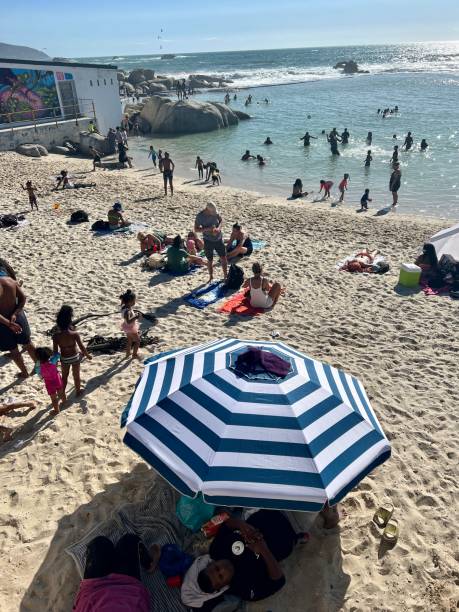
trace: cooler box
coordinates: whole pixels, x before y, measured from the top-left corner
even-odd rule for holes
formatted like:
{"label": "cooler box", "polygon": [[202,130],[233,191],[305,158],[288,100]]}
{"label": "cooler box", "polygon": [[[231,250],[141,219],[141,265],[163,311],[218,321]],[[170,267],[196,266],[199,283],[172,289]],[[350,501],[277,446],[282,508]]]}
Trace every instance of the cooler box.
{"label": "cooler box", "polygon": [[403,263],[400,268],[399,284],[408,287],[415,287],[419,285],[422,269],[415,264]]}

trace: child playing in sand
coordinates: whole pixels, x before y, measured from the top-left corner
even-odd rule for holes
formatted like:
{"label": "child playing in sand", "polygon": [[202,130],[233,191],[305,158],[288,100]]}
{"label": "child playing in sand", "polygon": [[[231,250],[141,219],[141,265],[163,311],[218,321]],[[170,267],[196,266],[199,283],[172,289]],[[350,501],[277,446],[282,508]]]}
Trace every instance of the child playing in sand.
{"label": "child playing in sand", "polygon": [[340,194],[339,203],[343,202],[344,198],[344,194],[345,192],[348,188],[349,174],[345,173],[343,178],[339,184],[338,188],[339,188]]}
{"label": "child playing in sand", "polygon": [[[32,401],[13,401],[9,402],[0,403],[0,417],[9,413],[18,408],[27,407],[31,409],[36,409],[36,404]],[[0,425],[0,434],[2,434],[2,441],[5,442],[10,441],[15,431],[11,428]]]}
{"label": "child playing in sand", "polygon": [[31,210],[33,210],[35,205],[35,207],[38,212],[38,208],[37,199],[35,193],[37,191],[35,187],[33,187],[32,182],[31,180],[28,180],[25,186],[21,184],[22,189],[27,191],[28,192],[29,202],[31,206]]}
{"label": "child playing in sand", "polygon": [[58,359],[48,347],[38,347],[35,350],[38,363],[36,368],[37,372],[41,375],[45,383],[46,389],[51,399],[54,414],[60,413],[59,398],[61,401],[61,407],[66,398],[63,387],[62,379],[56,364],[57,359]]}
{"label": "child playing in sand", "polygon": [[362,196],[360,201],[361,207],[360,211],[368,210],[368,202],[372,202],[372,200],[369,196],[370,190],[367,188]]}
{"label": "child playing in sand", "polygon": [[221,178],[220,173],[218,168],[214,168],[212,171],[212,184],[215,185],[220,185],[221,183]]}
{"label": "child playing in sand", "polygon": [[324,195],[323,197],[324,199],[332,197],[330,191],[334,183],[330,180],[326,181],[322,179],[321,181],[320,179],[320,187],[319,194],[323,189],[324,191]]}
{"label": "child playing in sand", "polygon": [[63,305],[57,314],[56,321],[59,331],[53,335],[53,350],[55,354],[60,351],[61,356],[62,378],[62,383],[64,394],[66,387],[71,366],[75,386],[76,396],[80,396],[82,392],[81,388],[80,369],[80,363],[83,356],[91,361],[92,357],[82,343],[80,335],[76,332],[72,324],[73,310],[71,306],[67,305]]}
{"label": "child playing in sand", "polygon": [[132,357],[139,359],[138,350],[140,346],[139,323],[138,321],[141,316],[138,312],[133,309],[136,302],[136,294],[129,289],[120,296],[121,304],[121,310],[123,321],[120,328],[125,332],[127,338],[126,357],[131,356],[131,347],[132,349]]}

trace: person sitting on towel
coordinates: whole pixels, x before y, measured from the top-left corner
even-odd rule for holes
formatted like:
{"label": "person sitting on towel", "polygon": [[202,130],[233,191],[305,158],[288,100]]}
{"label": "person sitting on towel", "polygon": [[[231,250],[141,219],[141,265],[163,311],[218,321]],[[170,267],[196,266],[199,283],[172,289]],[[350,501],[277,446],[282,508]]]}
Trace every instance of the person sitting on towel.
{"label": "person sitting on towel", "polygon": [[190,264],[199,265],[205,265],[205,260],[198,256],[190,255],[183,247],[183,241],[180,235],[178,235],[172,240],[172,245],[168,248],[166,256],[167,260],[166,266],[169,271],[175,274],[184,274],[189,270]]}
{"label": "person sitting on towel", "polygon": [[224,598],[226,592],[246,601],[257,601],[273,595],[285,585],[285,578],[279,563],[290,555],[299,537],[284,514],[278,511],[268,510],[258,510],[245,521],[234,518],[228,519],[220,528],[210,546],[209,554],[197,558],[185,576],[181,591],[182,602],[189,607],[207,612],[214,609]]}
{"label": "person sitting on towel", "polygon": [[232,227],[232,231],[229,239],[226,244],[227,254],[228,259],[234,258],[240,256],[250,256],[253,251],[253,246],[249,235],[243,228],[241,224],[235,223]]}
{"label": "person sitting on towel", "polygon": [[115,230],[120,228],[129,226],[131,223],[125,220],[122,214],[124,212],[122,206],[121,202],[115,202],[112,208],[108,212],[108,221],[110,230]]}
{"label": "person sitting on towel", "polygon": [[254,276],[245,281],[243,287],[249,289],[250,293],[250,303],[252,307],[267,309],[275,306],[279,298],[285,291],[277,281],[271,284],[269,280],[262,276],[263,272],[262,266],[257,261],[252,265],[252,269]]}

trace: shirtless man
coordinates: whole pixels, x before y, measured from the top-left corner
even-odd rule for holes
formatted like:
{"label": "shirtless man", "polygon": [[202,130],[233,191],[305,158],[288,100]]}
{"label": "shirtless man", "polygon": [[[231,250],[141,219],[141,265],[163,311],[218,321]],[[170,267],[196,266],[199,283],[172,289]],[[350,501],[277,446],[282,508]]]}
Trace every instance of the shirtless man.
{"label": "shirtless man", "polygon": [[11,357],[20,371],[19,377],[27,378],[28,373],[23,359],[17,345],[23,345],[31,357],[35,362],[35,348],[30,339],[30,330],[27,319],[23,310],[26,300],[26,296],[17,282],[11,278],[7,277],[0,277],[0,352],[8,351]]}
{"label": "shirtless man", "polygon": [[175,169],[175,164],[170,158],[168,152],[165,152],[162,161],[162,168],[163,174],[165,195],[167,196],[167,184],[169,181],[169,184],[171,195],[173,195],[173,173]]}

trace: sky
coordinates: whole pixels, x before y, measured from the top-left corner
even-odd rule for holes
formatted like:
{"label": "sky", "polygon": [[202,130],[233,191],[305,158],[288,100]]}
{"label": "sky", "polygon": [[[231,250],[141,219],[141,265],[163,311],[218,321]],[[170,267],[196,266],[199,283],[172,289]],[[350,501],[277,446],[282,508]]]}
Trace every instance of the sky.
{"label": "sky", "polygon": [[58,0],[14,0],[3,13],[0,25],[0,42],[20,44],[44,50],[52,57],[79,57],[173,53],[324,46],[453,40],[459,40],[459,0],[181,0],[136,0],[131,4],[125,0],[80,0],[73,2]]}

